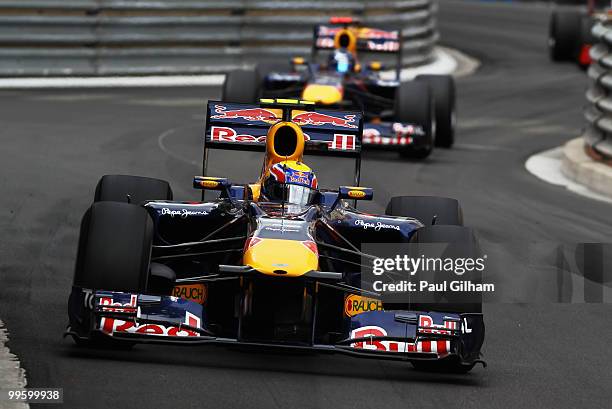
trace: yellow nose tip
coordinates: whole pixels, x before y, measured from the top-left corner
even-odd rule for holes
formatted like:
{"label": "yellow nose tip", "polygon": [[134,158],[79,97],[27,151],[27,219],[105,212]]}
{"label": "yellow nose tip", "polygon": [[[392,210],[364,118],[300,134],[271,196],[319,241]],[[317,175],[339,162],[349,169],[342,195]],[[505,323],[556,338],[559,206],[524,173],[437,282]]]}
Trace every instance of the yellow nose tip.
{"label": "yellow nose tip", "polygon": [[300,241],[293,240],[273,239],[263,239],[245,252],[243,258],[243,264],[247,265],[264,274],[271,275],[280,275],[294,277],[300,276],[314,270],[318,270],[318,258],[316,254]]}
{"label": "yellow nose tip", "polygon": [[316,103],[328,105],[338,103],[342,100],[343,96],[341,90],[336,87],[331,85],[312,84],[306,86],[304,90],[302,95],[302,99],[315,102]]}

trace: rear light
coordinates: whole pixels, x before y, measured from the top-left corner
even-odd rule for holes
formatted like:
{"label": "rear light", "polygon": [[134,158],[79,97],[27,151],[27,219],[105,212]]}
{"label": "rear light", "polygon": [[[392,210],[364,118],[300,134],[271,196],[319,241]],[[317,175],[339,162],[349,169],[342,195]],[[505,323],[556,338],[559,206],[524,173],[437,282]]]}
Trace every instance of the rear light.
{"label": "rear light", "polygon": [[581,66],[585,66],[585,67],[591,64],[592,60],[591,61],[590,53],[591,45],[585,44],[581,47],[581,48],[579,56],[578,61]]}
{"label": "rear light", "polygon": [[251,237],[246,240],[244,248],[244,252],[246,252],[246,251],[262,241],[263,240],[257,237]]}
{"label": "rear light", "polygon": [[352,17],[348,17],[334,16],[335,17],[331,17],[329,21],[332,24],[350,24],[354,22],[355,21]]}
{"label": "rear light", "polygon": [[311,241],[302,241],[301,243],[312,252],[316,255],[318,256],[318,248],[315,242]]}

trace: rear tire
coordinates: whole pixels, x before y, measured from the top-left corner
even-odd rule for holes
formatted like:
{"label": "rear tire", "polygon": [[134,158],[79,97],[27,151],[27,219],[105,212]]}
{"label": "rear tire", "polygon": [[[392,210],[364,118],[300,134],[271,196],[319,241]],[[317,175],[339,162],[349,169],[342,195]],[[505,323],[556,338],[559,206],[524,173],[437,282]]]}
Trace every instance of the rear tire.
{"label": "rear tire", "polygon": [[424,225],[430,225],[435,215],[436,217],[436,225],[448,225],[463,226],[463,214],[459,202],[455,199],[442,197],[422,196],[400,196],[398,197],[392,197],[386,208],[385,214],[395,216],[411,217],[421,221]]}
{"label": "rear tire", "polygon": [[139,204],[147,200],[172,200],[173,194],[169,183],[163,180],[145,177],[126,175],[106,175],[101,178],[96,187],[94,199],[94,202],[109,201],[127,203],[129,198],[129,202],[135,204]]}
{"label": "rear tire", "polygon": [[427,140],[424,146],[418,147],[412,147],[410,146],[401,148],[400,155],[404,157],[423,159],[430,155],[433,149],[434,143],[434,138],[435,122],[432,93],[429,86],[423,82],[412,81],[401,83],[396,92],[395,103],[395,117],[398,122],[410,123],[418,125],[422,127],[426,135]]}
{"label": "rear tire", "polygon": [[222,99],[224,102],[245,103],[251,104],[257,102],[259,91],[259,81],[255,70],[235,70],[227,73],[222,92]]}
{"label": "rear tire", "polygon": [[554,10],[551,16],[549,26],[549,38],[548,42],[550,58],[554,61],[571,61],[577,58],[580,48],[582,20],[582,15],[579,11],[573,10]]}
{"label": "rear tire", "polygon": [[435,115],[435,147],[451,148],[454,143],[455,125],[455,107],[456,103],[455,84],[453,77],[449,75],[420,75],[415,78],[416,81],[421,81],[429,85],[434,99]]}

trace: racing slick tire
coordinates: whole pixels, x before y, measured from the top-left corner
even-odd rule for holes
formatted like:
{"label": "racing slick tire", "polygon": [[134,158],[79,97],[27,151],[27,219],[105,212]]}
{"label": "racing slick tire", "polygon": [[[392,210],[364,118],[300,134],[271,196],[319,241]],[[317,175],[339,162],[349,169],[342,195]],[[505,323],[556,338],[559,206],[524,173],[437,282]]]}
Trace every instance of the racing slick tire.
{"label": "racing slick tire", "polygon": [[[141,293],[146,291],[150,268],[150,261],[154,230],[153,222],[146,209],[133,204],[106,201],[93,203],[82,218],[73,285],[82,288],[134,293]],[[118,342],[114,340],[95,336],[86,340],[75,337],[76,345],[128,349],[134,345],[129,342]],[[80,317],[71,317],[71,325],[80,323]]]}
{"label": "racing slick tire", "polygon": [[106,175],[101,178],[96,187],[94,199],[94,202],[108,201],[138,204],[148,200],[172,200],[173,194],[169,183],[163,180],[145,177],[126,175]]}
{"label": "racing slick tire", "polygon": [[259,93],[259,84],[256,71],[254,70],[245,70],[242,69],[229,72],[226,76],[222,92],[222,101],[241,103],[254,103],[257,101]]}
{"label": "racing slick tire", "polygon": [[451,148],[454,142],[455,126],[455,110],[456,100],[455,83],[453,77],[449,75],[418,75],[414,80],[424,82],[428,84],[433,95],[435,111],[435,147]]}
{"label": "racing slick tire", "polygon": [[554,10],[551,16],[549,26],[549,37],[548,42],[550,58],[554,61],[569,61],[577,59],[580,47],[582,27],[582,14],[576,10]]}
{"label": "racing slick tire", "polygon": [[420,125],[423,129],[428,139],[424,145],[417,147],[409,146],[405,147],[400,150],[400,156],[405,157],[423,159],[429,156],[433,149],[435,141],[435,117],[434,102],[430,88],[426,83],[419,81],[402,82],[396,91],[394,112],[395,110],[395,117],[398,122],[406,122]]}
{"label": "racing slick tire", "polygon": [[400,196],[396,197],[392,197],[387,206],[385,211],[385,215],[411,217],[421,221],[426,225],[432,224],[435,217],[435,225],[450,225],[463,226],[463,214],[459,202],[455,199],[442,197],[424,196]]}
{"label": "racing slick tire", "polygon": [[93,204],[84,215],[81,226],[75,273],[74,284],[80,287],[113,291],[130,292],[142,292],[146,287],[149,268],[153,236],[153,222],[146,209],[140,206],[126,203],[110,202],[99,202]]}

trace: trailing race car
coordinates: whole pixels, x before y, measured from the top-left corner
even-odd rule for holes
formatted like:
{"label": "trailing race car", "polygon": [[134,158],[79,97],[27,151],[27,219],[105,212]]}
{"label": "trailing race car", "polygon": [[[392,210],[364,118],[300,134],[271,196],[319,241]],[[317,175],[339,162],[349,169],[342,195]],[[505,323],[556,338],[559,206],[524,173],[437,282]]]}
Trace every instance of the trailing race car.
{"label": "trailing race car", "polygon": [[[262,97],[274,98],[279,97],[296,98],[312,101],[329,108],[354,109],[364,111],[363,145],[398,150],[402,156],[425,158],[431,153],[434,145],[449,148],[454,144],[455,118],[455,89],[453,77],[446,75],[419,75],[414,81],[400,82],[402,43],[399,29],[388,31],[360,26],[353,18],[331,18],[331,25],[319,25],[315,27],[312,59],[309,63],[300,57],[292,59],[290,64],[266,63],[260,64],[253,70],[238,70],[228,73],[223,90],[223,101],[251,103]],[[395,56],[395,78],[383,78],[380,71],[386,68],[380,61],[358,60],[358,51],[361,58],[373,53],[383,53]],[[326,61],[318,63],[320,50],[328,56]]]}
{"label": "trailing race car", "polygon": [[591,64],[590,49],[593,44],[593,37],[591,31],[594,25],[595,19],[595,15],[599,12],[603,12],[611,3],[607,0],[566,0],[557,2],[561,7],[556,7],[551,14],[549,25],[549,35],[548,39],[549,53],[551,60],[556,61],[571,61],[576,62],[581,68],[586,68]]}
{"label": "trailing race car", "polygon": [[357,356],[410,360],[416,367],[466,372],[479,362],[484,333],[481,300],[463,304],[392,305],[383,303],[377,293],[362,291],[360,265],[363,254],[358,247],[365,243],[444,243],[474,240],[472,230],[462,225],[461,211],[456,200],[433,197],[392,197],[385,215],[362,214],[349,204],[356,200],[370,200],[373,196],[372,188],[343,186],[336,190],[321,189],[314,172],[303,161],[304,152],[326,155],[346,155],[356,159],[355,182],[359,181],[360,139],[363,119],[360,113],[320,110],[302,102],[273,100],[257,105],[208,102],[204,155],[205,161],[210,149],[265,150],[262,172],[253,184],[232,184],[225,178],[196,176],[193,181],[194,188],[218,192],[219,198],[197,202],[173,202],[169,183],[157,179],[119,175],[103,176],[96,188],[94,202],[83,217],[73,286],[69,301],[69,327],[67,332],[80,344],[131,345],[138,342],[193,344],[265,345],[323,352],[347,353]]}

